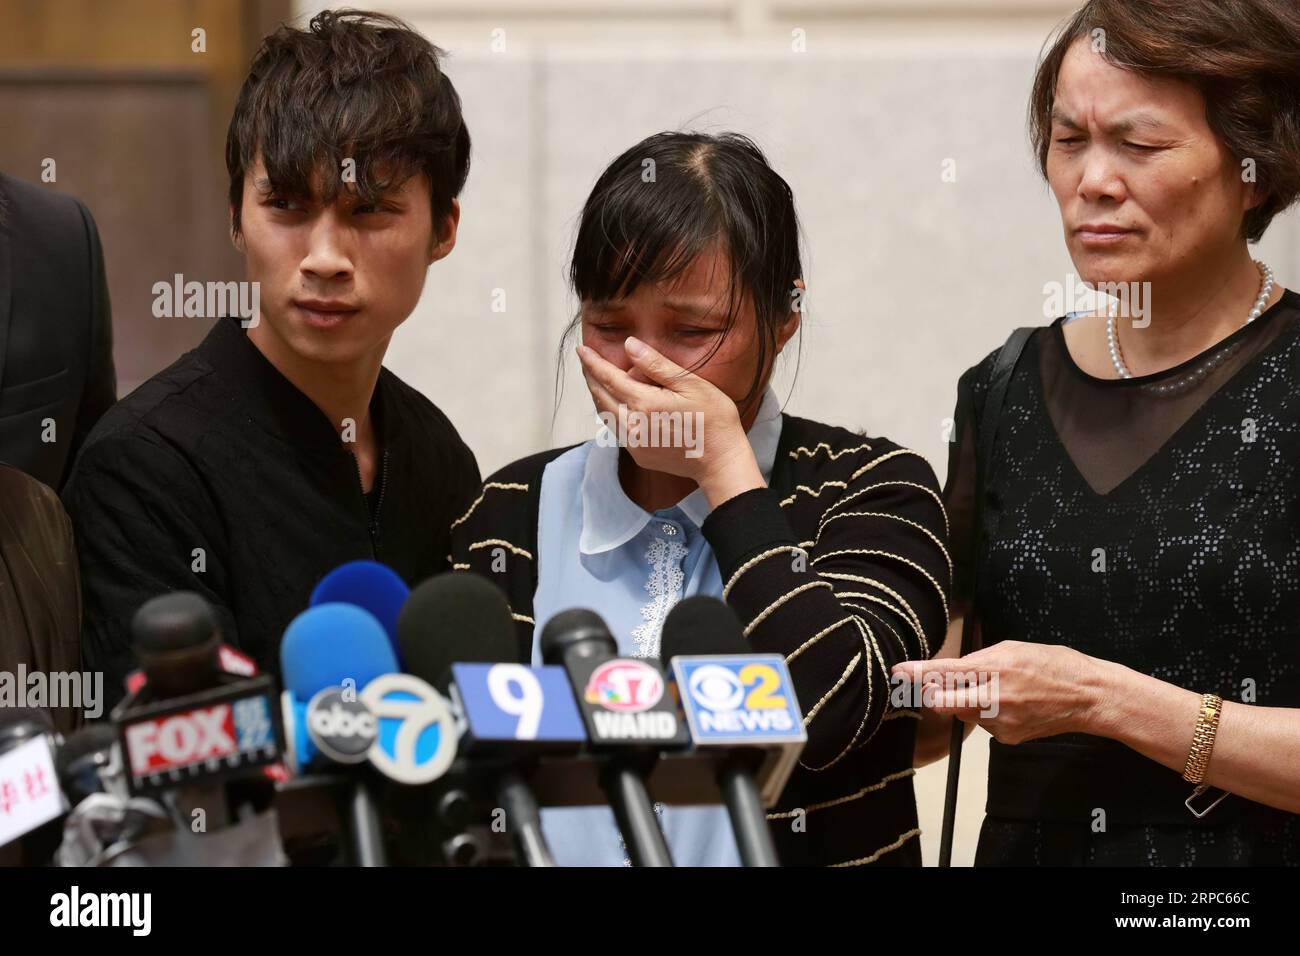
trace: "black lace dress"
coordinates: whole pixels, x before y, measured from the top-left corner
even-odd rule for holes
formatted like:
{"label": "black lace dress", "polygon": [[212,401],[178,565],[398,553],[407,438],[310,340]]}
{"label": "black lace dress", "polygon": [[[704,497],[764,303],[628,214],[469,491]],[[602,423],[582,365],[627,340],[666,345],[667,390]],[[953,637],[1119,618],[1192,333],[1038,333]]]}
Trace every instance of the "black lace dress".
{"label": "black lace dress", "polygon": [[[970,602],[972,560],[978,562],[976,606],[985,645],[1005,639],[1065,645],[1194,691],[1265,706],[1300,708],[1300,296],[1290,291],[1261,317],[1190,361],[1161,373],[1123,380],[1094,378],[1077,367],[1064,344],[1063,318],[1033,334],[1009,386],[983,506],[992,509],[993,531],[972,559],[971,535],[979,520],[975,499],[975,435],[994,355],[963,374],[959,387],[955,435],[945,496],[951,516],[958,605]],[[1300,817],[1230,795],[1200,821],[1183,804],[1194,788],[1174,772],[1116,742],[1072,733],[1011,746],[991,741],[988,799],[976,865],[1300,865]]]}

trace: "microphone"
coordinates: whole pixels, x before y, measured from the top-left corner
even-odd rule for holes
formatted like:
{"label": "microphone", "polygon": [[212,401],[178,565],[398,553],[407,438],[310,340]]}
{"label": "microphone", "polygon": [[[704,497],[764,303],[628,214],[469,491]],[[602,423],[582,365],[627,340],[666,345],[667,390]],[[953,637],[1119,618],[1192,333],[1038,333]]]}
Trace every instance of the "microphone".
{"label": "microphone", "polygon": [[601,772],[601,783],[635,866],[673,866],[672,858],[655,815],[645,780],[656,763],[660,747],[684,747],[689,741],[676,715],[676,706],[665,692],[665,680],[657,662],[617,657],[617,645],[603,619],[592,610],[572,609],[557,614],[548,621],[539,640],[544,662],[564,667],[576,697],[593,752],[607,752],[609,758]]}
{"label": "microphone", "polygon": [[109,721],[100,721],[82,728],[66,739],[54,756],[60,786],[72,808],[62,820],[62,837],[52,864],[63,867],[99,865],[108,861],[111,848],[120,848],[126,853],[150,837],[164,836],[175,828],[171,817],[160,803],[146,798],[130,798],[125,781],[117,728]]}
{"label": "microphone", "polygon": [[206,600],[194,592],[175,592],[150,599],[138,609],[131,624],[134,649],[150,689],[137,697],[138,702],[181,697],[222,683],[220,656],[221,637],[215,613]]}
{"label": "microphone", "polygon": [[[108,789],[124,791],[124,783],[114,778],[117,746],[116,729],[108,722],[93,723],[62,739],[54,730],[45,711],[24,708],[6,709],[0,712],[0,815],[0,865],[78,865],[92,860],[104,845],[103,839],[114,842],[125,833],[121,827],[109,832],[103,825],[87,827],[84,809],[96,802],[119,808],[126,800],[125,794],[109,795]],[[139,801],[157,807],[157,816],[165,812],[150,801]]]}
{"label": "microphone", "polygon": [[[544,837],[537,798],[527,780],[535,770],[541,753],[575,753],[586,738],[566,677],[561,668],[531,668],[511,661],[518,655],[514,623],[504,593],[490,581],[474,575],[443,574],[417,586],[399,621],[399,639],[411,672],[429,679],[440,691],[450,694],[461,731],[458,750],[472,760],[471,778],[485,777],[505,812],[506,826],[517,856],[526,866],[555,866],[554,859]],[[477,788],[470,784],[470,804]]]}
{"label": "microphone", "polygon": [[[514,660],[518,654],[513,622],[504,591],[480,575],[446,572],[427,579],[412,591],[398,618],[397,639],[410,673],[419,675],[444,694],[449,692],[452,662],[475,662],[492,663]],[[450,644],[455,653],[447,651]]]}
{"label": "microphone", "polygon": [[201,832],[207,832],[209,811],[216,817],[216,828],[235,824],[231,808],[248,803],[255,814],[271,807],[275,788],[264,772],[283,758],[283,728],[270,676],[245,677],[222,670],[221,640],[213,610],[197,593],[174,592],[151,599],[138,610],[132,621],[133,643],[147,679],[144,685],[129,693],[112,712],[125,766],[127,788],[133,796],[163,796],[179,820],[178,829],[190,830],[201,816]]}
{"label": "microphone", "polygon": [[140,813],[125,814],[128,803],[137,811],[148,805],[153,811],[147,814],[168,830],[173,826],[162,807],[148,800],[128,801],[120,770],[116,728],[109,722],[92,723],[66,738],[58,737],[43,710],[0,711],[0,825],[0,846],[14,839],[0,850],[5,865],[83,865],[98,859],[105,846],[124,843],[144,834]]}
{"label": "microphone", "polygon": [[[256,676],[258,669],[253,659],[230,645],[221,642],[218,648],[218,665],[223,675],[233,675],[237,677],[251,677]],[[126,693],[135,693],[147,685],[147,673],[140,667],[127,674],[124,682]]]}
{"label": "microphone", "polygon": [[312,608],[329,603],[350,604],[370,612],[382,627],[400,661],[400,653],[397,635],[397,623],[400,613],[410,594],[410,590],[404,580],[392,569],[381,563],[369,560],[356,560],[344,564],[325,575],[313,590],[309,603]]}
{"label": "microphone", "polygon": [[369,612],[351,604],[329,603],[315,606],[297,615],[286,629],[280,647],[285,723],[292,723],[291,768],[298,772],[324,756],[337,763],[355,763],[364,760],[376,734],[362,734],[360,726],[343,733],[324,733],[318,737],[332,741],[322,753],[317,735],[311,735],[307,710],[314,700],[317,725],[341,711],[359,715],[365,708],[356,706],[361,690],[381,675],[393,673],[399,669],[395,650],[377,619]]}
{"label": "microphone", "polygon": [[59,822],[68,809],[68,803],[58,784],[54,758],[60,740],[49,714],[44,709],[27,707],[0,707],[0,811],[0,860],[9,865],[41,865],[52,856],[59,842]]}
{"label": "microphone", "polygon": [[93,794],[106,792],[118,784],[113,758],[117,740],[117,729],[110,722],[96,722],[80,729],[66,739],[55,756],[55,765],[60,784],[70,803],[76,805]]}
{"label": "microphone", "polygon": [[742,862],[747,866],[779,866],[778,859],[764,810],[777,800],[794,767],[807,737],[783,656],[751,653],[739,620],[729,606],[714,597],[699,595],[683,599],[669,611],[662,630],[661,655],[671,668],[696,753],[717,752],[716,774]]}
{"label": "microphone", "polygon": [[[299,614],[287,627],[280,648],[284,719],[289,728],[291,766],[296,774],[328,774],[331,764],[353,765],[365,762],[379,734],[376,719],[360,698],[360,691],[378,678],[399,669],[390,638],[373,614],[350,603],[321,603]],[[345,820],[355,861],[362,866],[383,866],[386,860],[382,829],[372,780],[360,772],[350,778]],[[328,787],[337,782],[325,776],[319,781]]]}
{"label": "microphone", "polygon": [[[390,781],[410,787],[430,783],[444,774],[456,756],[455,730],[448,704],[427,681],[398,671],[397,656],[386,633],[372,613],[350,604],[327,603],[309,609],[292,622],[282,643],[282,668],[289,691],[285,695],[285,712],[293,722],[297,767],[309,767],[323,758],[338,764],[370,763],[370,768]],[[349,807],[349,827],[356,856],[365,865],[384,865],[376,796],[382,796],[388,805],[406,802],[400,788],[378,788],[374,779],[361,775],[353,782]]]}

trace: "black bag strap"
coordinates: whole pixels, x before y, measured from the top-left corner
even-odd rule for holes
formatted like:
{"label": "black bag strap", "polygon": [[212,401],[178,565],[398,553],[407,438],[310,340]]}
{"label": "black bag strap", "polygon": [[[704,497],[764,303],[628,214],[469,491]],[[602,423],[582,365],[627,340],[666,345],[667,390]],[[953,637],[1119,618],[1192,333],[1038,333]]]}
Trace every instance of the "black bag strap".
{"label": "black bag strap", "polygon": [[[976,525],[970,534],[970,583],[972,604],[963,619],[960,655],[964,656],[976,649],[978,626],[973,602],[978,590],[978,557],[981,540],[991,534],[995,516],[985,506],[985,482],[992,464],[997,434],[1008,388],[1034,327],[1022,327],[1013,331],[997,354],[991,372],[983,410],[976,429],[976,462],[975,505]],[[939,857],[939,867],[950,867],[962,748],[965,737],[963,722],[953,717],[951,732],[948,769]]]}

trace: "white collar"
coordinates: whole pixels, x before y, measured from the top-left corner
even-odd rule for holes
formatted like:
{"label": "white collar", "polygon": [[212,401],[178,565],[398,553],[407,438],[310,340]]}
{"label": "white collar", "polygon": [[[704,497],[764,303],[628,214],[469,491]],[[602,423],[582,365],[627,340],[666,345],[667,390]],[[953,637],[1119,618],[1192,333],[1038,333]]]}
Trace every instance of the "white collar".
{"label": "white collar", "polygon": [[[608,430],[602,424],[601,433],[590,445],[581,484],[582,524],[579,546],[583,554],[594,555],[615,549],[635,537],[654,517],[628,498],[621,486],[618,474],[619,449]],[[782,415],[775,392],[769,387],[765,392],[754,421],[747,434],[765,482],[770,480],[782,428]],[[701,527],[710,510],[707,499],[698,487],[676,505],[696,527]]]}

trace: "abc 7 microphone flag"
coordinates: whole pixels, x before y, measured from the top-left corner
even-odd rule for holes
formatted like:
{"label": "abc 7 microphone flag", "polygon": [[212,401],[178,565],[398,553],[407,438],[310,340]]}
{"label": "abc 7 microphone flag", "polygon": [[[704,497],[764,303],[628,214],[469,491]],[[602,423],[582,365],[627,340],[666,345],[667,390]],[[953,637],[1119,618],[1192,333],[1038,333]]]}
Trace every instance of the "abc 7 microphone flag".
{"label": "abc 7 microphone flag", "polygon": [[384,674],[372,680],[360,692],[344,687],[330,687],[319,692],[309,701],[306,713],[307,732],[313,744],[329,759],[346,764],[368,761],[384,775],[398,783],[415,785],[432,782],[447,772],[457,753],[457,728],[447,701],[429,683],[408,674]]}

